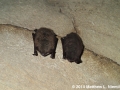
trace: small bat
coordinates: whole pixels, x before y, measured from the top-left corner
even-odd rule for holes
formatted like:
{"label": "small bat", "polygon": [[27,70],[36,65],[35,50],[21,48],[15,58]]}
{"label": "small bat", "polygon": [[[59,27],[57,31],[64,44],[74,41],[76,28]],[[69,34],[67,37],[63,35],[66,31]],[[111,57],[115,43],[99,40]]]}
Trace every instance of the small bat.
{"label": "small bat", "polygon": [[39,29],[35,29],[35,31],[34,29],[35,33],[32,33],[34,45],[34,54],[32,55],[38,56],[38,52],[36,51],[39,51],[42,56],[46,56],[50,54],[51,54],[51,58],[54,59],[55,58],[56,48],[58,40],[56,37],[57,36],[53,31],[53,30],[43,27]]}
{"label": "small bat", "polygon": [[82,63],[81,56],[82,55],[84,50],[84,46],[82,40],[79,36],[80,35],[76,35],[78,34],[71,32],[73,33],[67,34],[68,35],[62,38],[61,39],[63,51],[63,59],[68,59],[69,62],[76,62],[77,64]]}

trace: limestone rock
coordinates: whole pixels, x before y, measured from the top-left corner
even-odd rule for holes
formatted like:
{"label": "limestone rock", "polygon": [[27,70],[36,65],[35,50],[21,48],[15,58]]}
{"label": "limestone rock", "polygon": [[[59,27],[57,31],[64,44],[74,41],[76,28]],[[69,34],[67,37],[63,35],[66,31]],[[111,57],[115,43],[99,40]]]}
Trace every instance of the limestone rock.
{"label": "limestone rock", "polygon": [[93,51],[98,54],[102,55],[109,58],[113,60],[119,64],[120,64],[120,1],[118,0],[66,0],[68,1],[62,0],[47,0],[50,6],[53,7],[53,3],[55,4],[56,8],[61,8],[61,10],[64,14],[65,15],[69,17],[74,17],[76,22],[76,27],[84,42],[86,48],[87,48]]}
{"label": "limestone rock", "polygon": [[[79,64],[73,63],[71,63],[66,60],[62,59],[62,47],[60,39],[59,39],[56,52],[56,58],[52,60],[49,56],[45,57],[44,57],[39,54],[39,56],[33,56],[33,46],[32,35],[32,31],[31,31],[27,29],[15,26],[9,25],[0,25],[0,76],[0,89],[3,90],[73,90],[73,88],[78,88],[77,87],[77,85],[97,85],[102,86],[103,84],[106,88],[105,90],[110,90],[110,88],[108,88],[108,85],[119,85],[120,83],[120,66],[118,65],[112,61],[106,58],[101,57],[87,50],[85,50],[83,55],[82,57],[83,63]],[[84,90],[88,90],[86,87]],[[93,90],[91,87],[89,90]],[[100,89],[98,90],[103,90],[103,89],[104,88]]]}
{"label": "limestone rock", "polygon": [[26,0],[28,1],[22,0],[1,0],[0,3],[0,23],[3,24],[10,24],[15,25],[26,28],[32,30],[36,28],[45,27],[53,29],[55,33],[61,36],[64,36],[69,33],[73,31],[72,19],[74,18],[76,22],[76,27],[78,30],[79,34],[82,38],[84,42],[85,46],[85,47],[98,54],[102,55],[111,59],[120,64],[120,14],[120,1],[118,0]]}

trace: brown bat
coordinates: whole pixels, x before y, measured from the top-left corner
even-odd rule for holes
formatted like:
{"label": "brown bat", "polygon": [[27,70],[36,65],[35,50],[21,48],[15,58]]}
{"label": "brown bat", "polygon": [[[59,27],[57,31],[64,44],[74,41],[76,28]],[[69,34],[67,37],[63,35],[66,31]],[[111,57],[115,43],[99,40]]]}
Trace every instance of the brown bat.
{"label": "brown bat", "polygon": [[84,46],[82,40],[79,36],[80,35],[76,35],[78,34],[72,32],[72,33],[66,35],[68,36],[61,38],[62,45],[63,49],[63,59],[68,59],[69,62],[76,62],[77,64],[82,63],[81,56],[82,55],[84,50]]}
{"label": "brown bat", "polygon": [[39,51],[42,56],[46,56],[50,54],[51,54],[51,58],[54,59],[55,58],[56,48],[58,40],[56,37],[57,36],[53,31],[53,30],[47,28],[41,27],[43,28],[33,30],[36,32],[34,33],[32,33],[34,45],[34,54],[32,54],[38,56],[38,52],[36,51]]}

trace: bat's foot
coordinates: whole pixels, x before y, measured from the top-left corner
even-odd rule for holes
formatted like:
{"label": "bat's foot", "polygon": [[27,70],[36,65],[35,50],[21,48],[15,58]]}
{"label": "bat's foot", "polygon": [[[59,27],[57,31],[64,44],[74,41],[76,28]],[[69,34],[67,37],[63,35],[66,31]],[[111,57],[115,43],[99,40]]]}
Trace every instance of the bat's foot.
{"label": "bat's foot", "polygon": [[38,53],[35,53],[31,55],[38,56]]}
{"label": "bat's foot", "polygon": [[54,51],[51,55],[51,58],[54,59],[55,59],[55,53]]}
{"label": "bat's foot", "polygon": [[52,59],[55,59],[55,57],[51,56]]}
{"label": "bat's foot", "polygon": [[78,64],[82,63],[82,60],[79,60],[75,61],[76,64]]}
{"label": "bat's foot", "polygon": [[51,55],[51,58],[54,59],[55,59],[55,56]]}

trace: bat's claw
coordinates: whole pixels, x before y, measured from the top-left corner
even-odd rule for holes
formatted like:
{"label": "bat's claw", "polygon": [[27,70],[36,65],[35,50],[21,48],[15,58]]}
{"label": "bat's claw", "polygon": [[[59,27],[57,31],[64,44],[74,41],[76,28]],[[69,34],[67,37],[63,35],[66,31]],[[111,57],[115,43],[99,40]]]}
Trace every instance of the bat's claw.
{"label": "bat's claw", "polygon": [[38,56],[38,54],[37,54],[33,54],[31,55]]}

